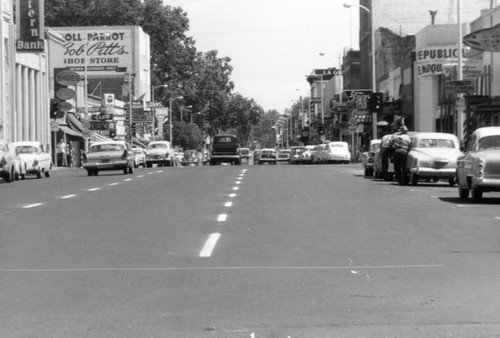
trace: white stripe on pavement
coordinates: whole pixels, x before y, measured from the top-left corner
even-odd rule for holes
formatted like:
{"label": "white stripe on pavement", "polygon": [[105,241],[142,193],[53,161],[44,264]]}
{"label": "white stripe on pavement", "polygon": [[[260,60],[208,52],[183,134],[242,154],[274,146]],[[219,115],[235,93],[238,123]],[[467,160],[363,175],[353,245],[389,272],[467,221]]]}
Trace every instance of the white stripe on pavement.
{"label": "white stripe on pavement", "polygon": [[43,204],[44,203],[36,203],[28,205],[27,205],[22,208],[31,208],[39,206]]}
{"label": "white stripe on pavement", "polygon": [[204,246],[199,255],[199,257],[211,257],[213,251],[217,243],[217,242],[221,235],[220,233],[212,233],[207,240]]}

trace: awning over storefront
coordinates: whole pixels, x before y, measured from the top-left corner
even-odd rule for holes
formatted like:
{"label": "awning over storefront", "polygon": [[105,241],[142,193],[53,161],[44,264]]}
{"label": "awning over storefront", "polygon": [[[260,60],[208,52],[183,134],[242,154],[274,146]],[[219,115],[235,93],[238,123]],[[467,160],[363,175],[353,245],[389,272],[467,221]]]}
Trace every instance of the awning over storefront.
{"label": "awning over storefront", "polygon": [[74,115],[70,113],[66,114],[66,119],[68,124],[72,129],[80,132],[81,133],[83,128],[82,124],[75,115]]}
{"label": "awning over storefront", "polygon": [[79,132],[72,129],[67,126],[61,125],[59,125],[59,130],[67,134],[77,137],[82,137],[82,134]]}

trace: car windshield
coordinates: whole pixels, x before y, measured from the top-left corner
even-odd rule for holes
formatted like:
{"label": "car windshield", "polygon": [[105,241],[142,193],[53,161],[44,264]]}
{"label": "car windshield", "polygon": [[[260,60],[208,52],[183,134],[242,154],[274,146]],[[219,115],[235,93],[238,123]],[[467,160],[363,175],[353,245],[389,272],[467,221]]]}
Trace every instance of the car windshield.
{"label": "car windshield", "polygon": [[89,151],[91,153],[99,152],[118,151],[123,151],[125,147],[121,144],[101,144],[97,145],[94,145],[90,146]]}
{"label": "car windshield", "polygon": [[490,135],[492,136],[487,136],[480,139],[478,143],[479,145],[479,150],[499,149],[500,149],[500,135]]}
{"label": "car windshield", "polygon": [[142,152],[142,150],[140,149],[133,149],[133,152],[136,154],[141,154]]}
{"label": "car windshield", "polygon": [[24,154],[35,153],[37,152],[37,148],[33,146],[19,146],[16,148],[16,152],[19,154]]}
{"label": "car windshield", "polygon": [[161,143],[157,143],[159,144],[150,144],[148,147],[148,149],[153,149],[164,148],[168,148],[167,144]]}
{"label": "car windshield", "polygon": [[214,141],[216,143],[236,143],[236,140],[232,137],[228,136],[226,137],[216,137]]}
{"label": "car windshield", "polygon": [[271,150],[264,150],[263,149],[262,154],[274,154],[275,152]]}
{"label": "car windshield", "polygon": [[454,141],[449,139],[444,139],[429,138],[425,139],[421,139],[419,142],[418,147],[421,148],[456,148],[455,142]]}

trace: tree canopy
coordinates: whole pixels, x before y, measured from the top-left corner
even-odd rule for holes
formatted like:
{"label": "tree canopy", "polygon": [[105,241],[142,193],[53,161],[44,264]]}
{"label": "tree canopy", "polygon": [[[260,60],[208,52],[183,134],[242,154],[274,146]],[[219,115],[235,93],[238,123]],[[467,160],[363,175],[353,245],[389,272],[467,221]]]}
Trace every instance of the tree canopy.
{"label": "tree canopy", "polygon": [[[193,113],[203,114],[204,119],[197,119],[198,124],[209,136],[223,130],[234,129],[240,137],[240,141],[247,143],[252,134],[251,130],[258,122],[263,110],[255,101],[233,93],[234,85],[231,79],[232,71],[231,58],[219,56],[215,49],[204,53],[197,51],[194,39],[187,34],[189,27],[188,15],[182,8],[164,5],[162,0],[45,0],[45,23],[47,27],[76,26],[121,26],[134,25],[139,26],[150,36],[151,52],[150,66],[151,72],[151,84],[156,87],[167,84],[167,88],[158,88],[154,91],[158,101],[162,101],[164,106],[169,106],[171,98],[182,96],[184,100],[172,100],[174,120],[180,121],[179,110],[181,105],[190,106]],[[178,133],[174,132],[175,143],[179,143]]]}

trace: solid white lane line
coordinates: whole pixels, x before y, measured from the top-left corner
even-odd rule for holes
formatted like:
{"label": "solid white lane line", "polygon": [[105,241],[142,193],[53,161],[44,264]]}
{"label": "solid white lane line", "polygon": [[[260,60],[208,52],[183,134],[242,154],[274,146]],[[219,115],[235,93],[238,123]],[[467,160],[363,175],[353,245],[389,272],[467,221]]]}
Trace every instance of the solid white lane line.
{"label": "solid white lane line", "polygon": [[36,203],[28,205],[27,205],[22,208],[31,208],[39,206],[43,204],[44,203]]}
{"label": "solid white lane line", "polygon": [[96,191],[102,189],[100,188],[90,188],[92,189],[88,189],[88,191]]}
{"label": "solid white lane line", "polygon": [[75,194],[71,194],[71,195],[62,196],[61,199],[66,199],[71,198],[77,196]]}
{"label": "solid white lane line", "polygon": [[219,216],[218,214],[217,222],[225,222],[227,219],[227,214],[220,214]]}
{"label": "solid white lane line", "polygon": [[31,272],[39,272],[43,273],[56,272],[74,272],[103,271],[107,272],[112,271],[189,271],[224,270],[334,270],[357,269],[419,269],[440,268],[446,266],[443,264],[431,264],[427,265],[391,265],[369,266],[226,266],[204,267],[165,267],[133,268],[122,267],[112,268],[75,268],[59,269],[55,268],[25,269],[0,269],[0,272],[12,272],[16,273]]}
{"label": "solid white lane line", "polygon": [[229,202],[231,201],[227,202],[226,202],[224,206],[225,207],[231,207],[233,203],[234,202]]}
{"label": "solid white lane line", "polygon": [[220,233],[212,233],[207,240],[199,255],[199,257],[211,257],[213,251],[217,243],[217,242],[221,235]]}

